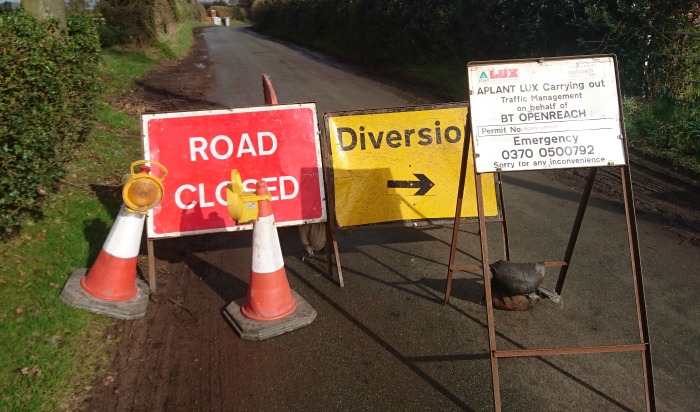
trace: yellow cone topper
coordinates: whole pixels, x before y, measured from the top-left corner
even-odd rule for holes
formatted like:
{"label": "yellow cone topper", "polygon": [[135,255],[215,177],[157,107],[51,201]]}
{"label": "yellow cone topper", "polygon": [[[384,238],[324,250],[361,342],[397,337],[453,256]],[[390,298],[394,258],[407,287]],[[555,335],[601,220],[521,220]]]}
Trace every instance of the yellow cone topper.
{"label": "yellow cone topper", "polygon": [[[123,186],[122,195],[128,211],[145,214],[151,209],[157,206],[163,198],[163,188],[162,181],[168,173],[166,168],[158,162],[146,160],[140,160],[132,163],[129,170],[130,175],[125,182]],[[152,166],[157,166],[161,171],[160,177],[155,176],[150,174]]]}
{"label": "yellow cone topper", "polygon": [[237,169],[231,170],[231,183],[226,186],[226,190],[228,210],[231,218],[239,224],[241,224],[256,220],[258,216],[258,200],[271,200],[271,195],[259,196],[252,192],[244,192],[241,178]]}

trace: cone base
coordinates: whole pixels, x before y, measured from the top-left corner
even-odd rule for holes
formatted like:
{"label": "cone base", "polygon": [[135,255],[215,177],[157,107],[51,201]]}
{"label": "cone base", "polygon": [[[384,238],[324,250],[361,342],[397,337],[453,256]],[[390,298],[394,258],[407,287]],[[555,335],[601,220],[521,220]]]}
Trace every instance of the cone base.
{"label": "cone base", "polygon": [[101,299],[86,292],[80,284],[81,279],[87,274],[88,270],[84,268],[72,272],[60,294],[60,298],[66,303],[72,306],[114,318],[130,320],[139,318],[144,316],[146,312],[148,303],[149,293],[148,285],[142,279],[136,278],[136,286],[138,290],[135,296],[128,300],[122,300],[118,301]]}
{"label": "cone base", "polygon": [[298,303],[295,299],[291,298],[289,302],[287,302],[286,308],[282,311],[272,316],[261,316],[250,306],[250,302],[247,300],[241,308],[242,314],[248,318],[259,321],[269,321],[276,320],[280,319],[289,315],[295,311],[298,305]]}
{"label": "cone base", "polygon": [[259,321],[248,318],[242,314],[241,308],[245,303],[246,299],[242,298],[232,302],[224,309],[223,314],[240,338],[248,340],[254,340],[258,341],[281,335],[285,333],[311,324],[318,314],[314,308],[293,290],[291,290],[293,298],[296,300],[297,304],[296,310],[290,314],[280,319],[272,320]]}

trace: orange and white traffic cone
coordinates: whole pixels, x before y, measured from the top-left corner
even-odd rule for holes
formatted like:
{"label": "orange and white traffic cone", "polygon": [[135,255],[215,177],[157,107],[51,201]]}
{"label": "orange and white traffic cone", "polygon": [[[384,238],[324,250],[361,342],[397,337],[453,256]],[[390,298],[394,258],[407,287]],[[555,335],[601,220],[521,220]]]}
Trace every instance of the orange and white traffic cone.
{"label": "orange and white traffic cone", "polygon": [[[241,312],[248,318],[259,321],[280,319],[294,312],[298,303],[292,295],[286,275],[282,253],[277,230],[274,224],[274,216],[272,212],[271,201],[262,199],[258,204],[258,218],[253,227],[252,264],[249,287],[245,303],[241,308]],[[256,195],[264,196],[269,194],[265,181],[259,181],[256,188]]]}
{"label": "orange and white traffic cone", "polygon": [[94,264],[80,282],[83,289],[92,295],[102,299],[118,301],[131,299],[137,294],[138,290],[135,282],[136,278],[137,260],[139,252],[145,217],[144,214],[125,211],[125,206],[123,205]]}
{"label": "orange and white traffic cone", "polygon": [[80,269],[73,272],[61,293],[61,297],[67,304],[110,316],[125,319],[134,319],[145,315],[148,300],[148,293],[146,283],[136,278],[137,262],[145,219],[145,214],[127,211],[126,205],[122,205],[121,209],[93,266],[89,269]]}
{"label": "orange and white traffic cone", "polygon": [[[311,324],[318,314],[305,299],[289,287],[277,230],[274,223],[270,199],[258,200],[258,218],[253,227],[252,263],[249,288],[246,297],[232,301],[223,311],[224,316],[242,339],[255,340],[264,340]],[[256,189],[257,198],[269,195],[265,182],[258,182]]]}

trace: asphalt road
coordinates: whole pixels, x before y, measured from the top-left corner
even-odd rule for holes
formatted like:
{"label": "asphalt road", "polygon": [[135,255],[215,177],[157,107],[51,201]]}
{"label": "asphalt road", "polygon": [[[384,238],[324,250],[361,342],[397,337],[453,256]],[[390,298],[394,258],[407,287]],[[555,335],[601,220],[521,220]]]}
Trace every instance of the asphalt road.
{"label": "asphalt road", "polygon": [[[324,274],[324,257],[313,263],[304,262],[294,229],[280,231],[290,285],[319,312],[313,325],[263,342],[244,342],[231,332],[222,315],[212,317],[214,333],[181,318],[176,326],[158,325],[145,341],[157,347],[178,345],[165,339],[177,332],[210,347],[203,353],[168,360],[170,367],[148,372],[159,379],[139,382],[153,387],[153,409],[271,410],[491,410],[492,398],[482,281],[474,273],[457,273],[449,306],[442,303],[452,230],[448,227],[361,230],[338,238],[346,286],[339,289],[333,278]],[[628,242],[623,204],[596,196],[591,199],[564,290],[562,307],[545,301],[528,312],[495,312],[498,349],[566,347],[639,343]],[[246,27],[212,28],[203,32],[214,66],[216,87],[207,100],[235,107],[263,105],[261,74],[269,73],[280,103],[317,102],[319,112],[407,106],[422,100],[417,96],[358,75],[341,66],[250,32]],[[695,410],[700,402],[700,304],[698,299],[700,250],[663,226],[659,218],[644,216],[638,221],[658,410],[671,411]],[[503,410],[534,411],[586,410],[645,410],[640,353],[572,355],[499,360]],[[506,174],[504,190],[513,261],[562,260],[581,194],[536,171]],[[218,310],[245,290],[249,250],[234,235],[172,244],[172,251],[159,254],[159,265],[186,280],[201,279],[207,297]],[[473,265],[480,252],[476,225],[464,225],[460,237],[458,262]],[[501,259],[497,226],[489,225],[491,259]],[[544,283],[553,289],[558,271],[549,269]],[[171,298],[191,308],[186,290]],[[200,388],[196,398],[184,394],[191,388]],[[178,376],[186,370],[191,374],[187,380]]]}
{"label": "asphalt road", "polygon": [[264,104],[261,86],[261,76],[264,72],[269,75],[280,103],[316,102],[320,114],[327,112],[401,106],[409,105],[409,100],[398,96],[400,90],[392,90],[387,87],[359,76],[353,75],[341,67],[334,67],[320,56],[305,51],[292,49],[282,44],[270,41],[244,28],[233,28],[229,30],[207,30],[204,35],[216,75],[216,87],[209,99],[233,107],[244,107]]}

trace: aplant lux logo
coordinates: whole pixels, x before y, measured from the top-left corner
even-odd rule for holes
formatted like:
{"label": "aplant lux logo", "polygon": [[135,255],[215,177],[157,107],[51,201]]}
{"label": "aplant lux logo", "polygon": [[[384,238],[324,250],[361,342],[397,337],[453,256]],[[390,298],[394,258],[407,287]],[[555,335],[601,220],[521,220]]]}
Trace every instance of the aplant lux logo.
{"label": "aplant lux logo", "polygon": [[511,79],[519,77],[517,68],[510,68],[506,69],[490,70],[487,72],[483,70],[479,76],[479,82],[488,82],[489,80],[504,79]]}

